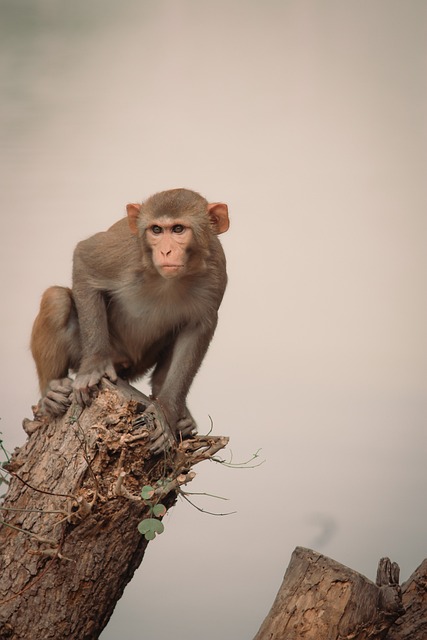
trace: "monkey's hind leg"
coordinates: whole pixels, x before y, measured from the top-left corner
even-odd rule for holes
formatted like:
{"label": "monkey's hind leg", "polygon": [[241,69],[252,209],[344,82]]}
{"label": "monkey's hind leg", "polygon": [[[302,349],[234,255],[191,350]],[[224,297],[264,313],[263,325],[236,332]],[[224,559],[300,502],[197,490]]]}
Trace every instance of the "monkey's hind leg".
{"label": "monkey's hind leg", "polygon": [[63,287],[53,286],[46,290],[42,297],[39,313],[34,323],[31,339],[31,349],[36,365],[42,398],[39,405],[42,412],[55,416],[63,414],[71,403],[72,382],[68,375],[69,368],[78,362],[80,354],[80,344],[77,317],[71,290]]}

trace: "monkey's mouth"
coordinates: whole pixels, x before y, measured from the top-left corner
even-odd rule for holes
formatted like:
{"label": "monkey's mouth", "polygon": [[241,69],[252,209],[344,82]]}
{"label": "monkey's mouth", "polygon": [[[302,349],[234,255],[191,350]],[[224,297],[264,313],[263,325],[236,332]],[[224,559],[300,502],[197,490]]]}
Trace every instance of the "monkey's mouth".
{"label": "monkey's mouth", "polygon": [[185,266],[181,264],[165,264],[160,266],[160,271],[164,276],[168,277],[172,277],[178,274],[180,270]]}
{"label": "monkey's mouth", "polygon": [[181,268],[185,265],[179,264],[163,264],[162,266],[161,264],[161,269],[166,270],[176,270]]}

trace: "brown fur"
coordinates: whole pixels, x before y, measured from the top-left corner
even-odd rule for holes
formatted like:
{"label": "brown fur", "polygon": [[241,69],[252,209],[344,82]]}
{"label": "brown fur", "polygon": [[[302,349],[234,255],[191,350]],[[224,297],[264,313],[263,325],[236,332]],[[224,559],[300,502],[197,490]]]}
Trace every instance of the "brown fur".
{"label": "brown fur", "polygon": [[[60,387],[58,380],[67,376],[70,369],[78,372],[73,386],[76,399],[83,404],[90,401],[90,392],[104,375],[114,380],[117,372],[132,381],[154,367],[152,378],[153,394],[158,398],[170,426],[175,429],[180,419],[188,415],[185,402],[190,385],[203,359],[217,325],[217,314],[226,286],[225,255],[216,234],[228,229],[227,206],[219,203],[210,206],[199,194],[185,189],[177,189],[154,195],[141,205],[128,205],[129,220],[120,220],[109,229],[79,243],[74,252],[72,290],[60,287],[51,287],[43,295],[39,314],[33,326],[31,346],[37,369],[42,394],[48,398],[51,386]],[[62,400],[54,406],[53,413],[63,411],[66,403]],[[54,400],[44,403],[47,411]]]}
{"label": "brown fur", "polygon": [[68,375],[68,370],[78,365],[80,347],[78,333],[77,317],[71,289],[57,286],[52,286],[45,291],[41,300],[40,311],[34,323],[31,340],[31,347],[36,366],[39,379],[40,389],[44,394],[50,380],[62,378]]}

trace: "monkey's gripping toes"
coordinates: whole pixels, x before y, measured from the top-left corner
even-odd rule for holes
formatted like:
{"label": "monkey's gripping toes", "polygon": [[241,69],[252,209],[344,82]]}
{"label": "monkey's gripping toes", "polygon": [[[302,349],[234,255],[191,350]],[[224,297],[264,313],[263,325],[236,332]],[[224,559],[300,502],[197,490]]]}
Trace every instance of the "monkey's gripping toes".
{"label": "monkey's gripping toes", "polygon": [[150,432],[150,451],[156,455],[166,451],[176,442],[175,436],[160,406],[153,402],[145,409],[144,413],[136,417],[133,422],[134,427],[146,426]]}

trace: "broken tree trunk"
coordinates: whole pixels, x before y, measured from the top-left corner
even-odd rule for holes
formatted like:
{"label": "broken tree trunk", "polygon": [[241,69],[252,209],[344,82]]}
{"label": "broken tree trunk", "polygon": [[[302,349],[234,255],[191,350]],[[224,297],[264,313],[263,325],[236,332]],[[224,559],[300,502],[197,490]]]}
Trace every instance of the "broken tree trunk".
{"label": "broken tree trunk", "polygon": [[[400,588],[398,584],[399,567],[387,559],[380,560],[376,584],[354,571],[326,557],[311,550],[297,547],[293,554],[280,589],[271,609],[254,640],[384,640],[391,625],[403,612]],[[419,636],[407,636],[414,639],[421,640]]]}
{"label": "broken tree trunk", "polygon": [[[194,477],[193,465],[212,456],[229,442],[225,437],[194,437],[175,446],[166,454],[154,457],[149,450],[149,429],[136,419],[152,401],[122,381],[117,387],[105,381],[97,399],[83,411],[74,406],[60,420],[23,421],[29,438],[25,445],[16,451],[7,467],[10,474],[10,485],[2,507],[0,520],[0,640],[58,640],[66,637],[75,640],[96,640],[107,623],[118,600],[142,560],[148,541],[138,530],[138,523],[150,516],[158,526],[162,509],[153,513],[154,504],[162,503],[167,509],[174,504],[180,487]],[[156,490],[146,501],[141,499],[141,487],[151,485]]]}
{"label": "broken tree trunk", "polygon": [[422,563],[402,586],[402,599],[405,612],[401,617],[396,620],[386,637],[386,640],[427,640],[427,558]]}
{"label": "broken tree trunk", "polygon": [[427,640],[427,559],[423,562],[403,585],[399,587],[399,566],[386,558],[380,560],[375,584],[360,574],[315,551],[296,547],[278,593],[271,609],[254,640]]}
{"label": "broken tree trunk", "polygon": [[[82,412],[74,407],[61,420],[24,422],[29,439],[8,464],[11,480],[0,518],[0,640],[60,640],[67,637],[76,640],[96,640],[107,623],[116,603],[142,560],[148,541],[137,529],[138,523],[152,516],[161,517],[161,513],[153,513],[154,506],[161,502],[167,508],[173,505],[181,486],[192,479],[194,464],[211,457],[229,441],[221,437],[197,437],[184,441],[163,456],[153,456],[148,449],[149,429],[138,418],[151,400],[121,381],[117,387],[106,381],[96,401]],[[387,559],[380,560],[376,585],[358,573],[314,551],[298,547],[294,552],[274,604],[254,640],[427,640],[427,559],[400,589],[398,582],[399,567]],[[151,484],[154,494],[144,501],[141,497],[141,487]]]}

